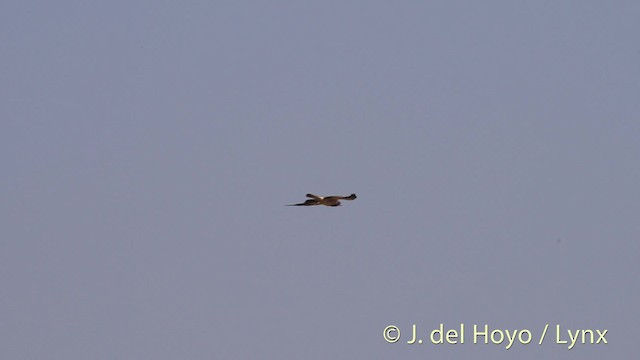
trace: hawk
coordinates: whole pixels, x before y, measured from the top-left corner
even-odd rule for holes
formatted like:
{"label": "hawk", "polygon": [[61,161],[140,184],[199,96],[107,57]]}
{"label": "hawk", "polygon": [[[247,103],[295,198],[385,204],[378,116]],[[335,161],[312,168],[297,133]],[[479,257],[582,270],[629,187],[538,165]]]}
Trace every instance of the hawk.
{"label": "hawk", "polygon": [[318,205],[332,206],[334,207],[342,205],[339,200],[353,200],[357,198],[356,194],[352,194],[348,196],[329,196],[323,197],[312,194],[305,194],[309,199],[302,203],[286,205],[289,206],[311,206]]}

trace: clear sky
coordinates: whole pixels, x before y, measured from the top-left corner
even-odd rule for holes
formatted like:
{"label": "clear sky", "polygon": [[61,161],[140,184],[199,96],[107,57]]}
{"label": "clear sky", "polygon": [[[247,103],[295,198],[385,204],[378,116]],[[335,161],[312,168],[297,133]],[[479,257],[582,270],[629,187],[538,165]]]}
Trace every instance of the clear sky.
{"label": "clear sky", "polygon": [[[49,1],[1,1],[0,5],[0,359],[629,359],[640,353],[640,261],[640,3],[630,1]],[[532,334],[531,344],[473,344],[473,325],[491,329],[526,330]],[[340,207],[285,207],[310,193],[359,196]],[[428,334],[442,322],[445,330],[465,326],[465,344],[433,346]],[[607,344],[557,344],[557,324],[562,342],[570,339],[567,330],[606,331]],[[402,338],[392,345],[383,338],[384,327],[398,325]],[[423,344],[408,344],[413,323]],[[542,346],[537,343],[546,324],[550,326]]]}

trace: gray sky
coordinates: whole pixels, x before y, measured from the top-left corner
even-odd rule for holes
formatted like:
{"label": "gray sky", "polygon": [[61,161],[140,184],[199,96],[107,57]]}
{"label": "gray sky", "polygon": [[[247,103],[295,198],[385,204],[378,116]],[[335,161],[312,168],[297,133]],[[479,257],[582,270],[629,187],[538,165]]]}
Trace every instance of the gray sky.
{"label": "gray sky", "polygon": [[[640,4],[630,1],[319,1],[315,2],[165,1],[3,1],[0,5],[0,198],[0,357],[4,359],[549,359],[623,359],[639,353],[640,203]],[[473,324],[495,329],[530,330],[531,344],[472,344]],[[565,330],[607,329],[607,344],[555,344],[555,324]],[[305,193],[359,195],[339,208],[282,206],[303,200]],[[441,323],[448,329],[466,325],[465,344],[432,345],[427,334]],[[388,324],[401,327],[401,341],[388,344],[381,335]],[[424,344],[407,345],[414,323]],[[543,344],[536,344],[546,323],[551,326]]]}

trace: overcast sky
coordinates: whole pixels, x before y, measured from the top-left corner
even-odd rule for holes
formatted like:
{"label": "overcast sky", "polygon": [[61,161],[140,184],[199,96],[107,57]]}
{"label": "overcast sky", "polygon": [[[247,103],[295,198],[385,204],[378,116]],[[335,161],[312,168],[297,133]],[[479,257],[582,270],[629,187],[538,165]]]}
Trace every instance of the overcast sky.
{"label": "overcast sky", "polygon": [[[45,1],[1,1],[0,5],[0,359],[630,359],[639,353],[640,301],[640,3],[629,1]],[[531,344],[473,344],[473,325],[490,329],[531,332]],[[304,200],[306,193],[359,196],[340,207],[285,207]],[[557,344],[573,330],[606,330],[606,344]],[[445,330],[465,327],[465,343],[433,345],[428,334],[443,322]],[[401,339],[391,344],[382,337],[388,325],[399,326]],[[422,344],[408,344],[414,323]],[[547,323],[548,331],[542,346],[537,344]]]}

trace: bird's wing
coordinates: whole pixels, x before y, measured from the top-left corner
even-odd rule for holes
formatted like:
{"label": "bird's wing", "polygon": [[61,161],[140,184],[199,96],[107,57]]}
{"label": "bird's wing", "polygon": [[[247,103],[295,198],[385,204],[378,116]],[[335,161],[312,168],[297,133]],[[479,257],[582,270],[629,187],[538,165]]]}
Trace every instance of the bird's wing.
{"label": "bird's wing", "polygon": [[332,199],[349,200],[353,200],[357,198],[356,194],[352,194],[348,196],[331,196],[324,198],[327,199]]}
{"label": "bird's wing", "polygon": [[310,200],[306,200],[304,203],[292,204],[286,206],[306,206],[319,205],[319,203],[317,200],[313,199],[308,199]]}
{"label": "bird's wing", "polygon": [[321,200],[322,198],[316,195],[312,194],[308,193],[310,194],[306,194],[306,198],[307,197],[317,200]]}

